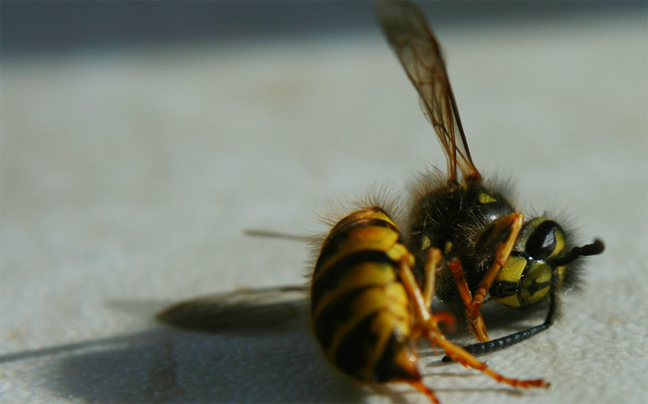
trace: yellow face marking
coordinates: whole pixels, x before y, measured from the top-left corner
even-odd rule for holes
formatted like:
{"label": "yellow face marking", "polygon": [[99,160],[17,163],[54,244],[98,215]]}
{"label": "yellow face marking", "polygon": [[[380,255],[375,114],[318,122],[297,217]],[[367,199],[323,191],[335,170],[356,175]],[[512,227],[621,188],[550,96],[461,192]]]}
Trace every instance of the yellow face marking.
{"label": "yellow face marking", "polygon": [[509,297],[499,298],[495,298],[493,299],[500,303],[510,307],[518,307],[520,306],[520,302],[517,295],[507,296]]}
{"label": "yellow face marking", "polygon": [[[538,302],[546,296],[550,288],[551,274],[551,268],[547,263],[541,262],[535,262],[528,272],[523,282],[521,290],[522,290],[521,296],[523,301],[527,304]],[[547,285],[539,289],[538,290],[538,285]]]}
{"label": "yellow face marking", "polygon": [[498,274],[495,281],[499,282],[506,281],[504,282],[518,283],[527,264],[527,260],[525,258],[517,256],[511,256],[507,261]]}
{"label": "yellow face marking", "polygon": [[[518,284],[527,264],[527,260],[525,258],[517,256],[512,256],[511,255],[504,266],[497,275],[495,282],[508,282]],[[511,307],[519,307],[521,303],[517,294],[515,295],[500,297],[493,297],[493,300]]]}

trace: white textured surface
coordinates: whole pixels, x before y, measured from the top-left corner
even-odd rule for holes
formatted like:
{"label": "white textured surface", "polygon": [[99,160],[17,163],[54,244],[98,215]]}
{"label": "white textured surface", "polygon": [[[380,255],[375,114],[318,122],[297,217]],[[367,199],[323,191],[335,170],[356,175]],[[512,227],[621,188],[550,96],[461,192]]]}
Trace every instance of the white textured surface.
{"label": "white textured surface", "polygon": [[[434,136],[419,112],[414,91],[378,32],[366,37],[118,53],[3,62],[2,71],[2,246],[0,396],[1,402],[352,402],[423,401],[421,396],[407,387],[361,389],[322,362],[305,326],[297,324],[285,331],[252,335],[187,333],[154,323],[153,313],[178,300],[237,288],[299,283],[308,254],[305,245],[243,237],[240,230],[253,227],[298,233],[320,230],[311,209],[325,199],[358,194],[373,184],[393,183],[397,187],[426,164],[446,164]],[[424,370],[443,402],[645,402],[648,394],[647,240],[648,222],[647,44],[645,15],[632,19],[579,20],[526,27],[437,32],[448,56],[450,75],[475,161],[482,171],[515,177],[522,203],[539,211],[563,212],[575,222],[584,242],[601,236],[608,246],[605,254],[589,261],[584,292],[567,296],[562,319],[552,329],[517,347],[485,357],[494,369],[515,377],[547,377],[553,384],[549,391],[517,392],[455,365],[440,365],[436,356]]]}

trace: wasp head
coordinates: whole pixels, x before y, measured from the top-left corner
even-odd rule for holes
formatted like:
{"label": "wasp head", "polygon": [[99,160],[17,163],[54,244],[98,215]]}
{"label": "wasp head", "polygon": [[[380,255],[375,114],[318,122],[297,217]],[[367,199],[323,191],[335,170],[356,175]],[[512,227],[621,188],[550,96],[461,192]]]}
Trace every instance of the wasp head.
{"label": "wasp head", "polygon": [[521,308],[539,302],[548,296],[550,292],[564,286],[572,268],[571,264],[579,257],[600,254],[604,248],[603,243],[597,239],[594,243],[568,250],[565,233],[561,226],[556,222],[545,217],[537,217],[526,222],[523,226],[514,248],[505,264],[499,272],[490,289],[490,295],[496,301],[508,306]]}

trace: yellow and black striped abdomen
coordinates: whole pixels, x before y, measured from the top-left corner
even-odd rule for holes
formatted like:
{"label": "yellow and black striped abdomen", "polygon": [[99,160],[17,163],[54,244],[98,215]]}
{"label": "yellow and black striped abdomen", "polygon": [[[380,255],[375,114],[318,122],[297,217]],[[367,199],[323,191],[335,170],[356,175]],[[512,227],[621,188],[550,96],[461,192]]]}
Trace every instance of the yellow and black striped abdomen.
{"label": "yellow and black striped abdomen", "polygon": [[410,337],[412,318],[407,294],[398,277],[399,266],[403,259],[409,265],[414,265],[414,258],[401,241],[401,234],[392,220],[381,208],[373,207],[354,212],[340,221],[331,231],[325,241],[315,267],[311,289],[311,309],[315,334],[330,362],[349,375],[366,382],[385,382],[391,380],[420,380],[413,344]]}

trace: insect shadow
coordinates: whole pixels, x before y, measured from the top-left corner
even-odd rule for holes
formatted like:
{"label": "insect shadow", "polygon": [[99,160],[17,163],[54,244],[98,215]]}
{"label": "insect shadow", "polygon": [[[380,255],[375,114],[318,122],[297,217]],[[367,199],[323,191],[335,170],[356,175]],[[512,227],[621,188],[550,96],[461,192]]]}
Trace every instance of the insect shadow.
{"label": "insect shadow", "polygon": [[157,302],[121,301],[109,303],[109,307],[141,318],[141,323],[147,325],[144,331],[0,356],[0,364],[10,366],[19,361],[21,368],[29,368],[26,390],[46,388],[53,396],[97,403],[127,402],[131,403],[264,402],[360,402],[364,395],[357,385],[336,372],[331,372],[324,360],[320,359],[309,329],[296,322],[286,323],[280,327],[260,327],[268,332],[254,332],[250,329],[224,333],[190,331],[154,323],[152,310],[158,311],[167,304]]}
{"label": "insect shadow", "polygon": [[[252,289],[240,289],[232,292],[209,297],[199,298],[177,303],[158,313],[157,320],[177,328],[201,333],[227,335],[238,338],[252,337],[259,338],[265,335],[275,335],[290,344],[289,340],[294,336],[310,341],[309,348],[319,352],[315,344],[311,331],[308,298],[308,288],[300,286],[277,287]],[[507,329],[519,327],[518,320],[529,320],[528,315],[516,312],[508,316],[501,316],[500,308],[487,305],[484,311],[485,319],[493,319],[493,329]],[[426,365],[425,376],[439,375],[448,376],[447,369],[433,369],[442,366],[453,366],[436,359]],[[376,385],[374,392],[390,396],[399,402],[407,398],[399,393],[391,390],[385,391]],[[470,339],[471,335],[464,323],[460,322],[454,336],[460,339]],[[327,400],[344,401],[354,401],[350,397],[328,397]],[[503,386],[488,390],[505,391],[512,394],[520,394]],[[461,372],[453,375],[461,377],[469,377],[478,375],[474,373],[465,373],[461,367]],[[285,361],[295,361],[293,354],[289,353],[286,357],[277,359]],[[458,306],[454,310],[459,316],[462,307]],[[430,350],[422,356],[430,356],[434,354]],[[443,307],[439,301],[437,304],[439,311]],[[465,390],[460,387],[452,390]]]}
{"label": "insect shadow", "polygon": [[[21,362],[21,368],[30,369],[27,389],[46,388],[55,397],[69,397],[95,403],[127,402],[131,403],[264,402],[360,402],[372,392],[332,369],[320,355],[310,329],[306,294],[303,287],[245,289],[230,293],[173,304],[153,301],[114,301],[106,304],[109,308],[135,318],[138,324],[144,324],[144,331],[8,354],[0,356],[0,366]],[[426,366],[425,376],[447,375],[447,369],[434,369],[438,366],[455,366],[436,360]],[[390,396],[397,401],[407,401],[409,394],[377,389],[373,393]],[[462,377],[471,377],[477,374],[459,372]],[[494,387],[492,390],[514,392],[502,387]]]}
{"label": "insect shadow", "polygon": [[255,335],[288,332],[292,329],[306,329],[308,325],[308,311],[307,288],[299,286],[284,286],[280,287],[259,288],[251,289],[246,288],[235,290],[231,292],[207,297],[193,299],[171,305],[156,315],[157,320],[163,323],[186,330],[212,333],[238,335]]}

